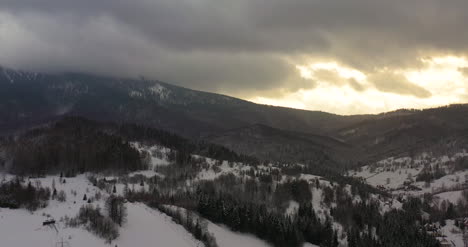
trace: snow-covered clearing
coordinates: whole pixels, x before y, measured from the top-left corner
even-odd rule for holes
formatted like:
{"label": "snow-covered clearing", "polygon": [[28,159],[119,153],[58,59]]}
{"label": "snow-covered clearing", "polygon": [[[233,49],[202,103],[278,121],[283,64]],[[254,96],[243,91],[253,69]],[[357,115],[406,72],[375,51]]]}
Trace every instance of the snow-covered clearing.
{"label": "snow-covered clearing", "polygon": [[[468,171],[464,170],[452,172],[454,164],[459,159],[467,156],[466,150],[449,156],[446,155],[437,157],[433,157],[431,154],[425,153],[413,159],[408,157],[395,158],[391,157],[367,166],[363,166],[355,171],[351,171],[349,175],[363,179],[370,185],[387,189],[393,191],[394,194],[408,194],[417,196],[426,193],[436,194],[442,192],[459,190],[468,184]],[[425,169],[430,168],[434,169],[436,167],[446,172],[447,174],[428,183],[422,181],[416,182],[417,176]],[[412,185],[414,188],[407,188],[408,185]]]}
{"label": "snow-covered clearing", "polygon": [[441,228],[442,233],[447,237],[442,237],[450,243],[454,244],[457,247],[462,247],[464,246],[462,232],[458,227],[456,227],[453,220],[447,220],[445,226]]}
{"label": "snow-covered clearing", "polygon": [[157,145],[151,146],[147,146],[142,144],[138,142],[132,142],[131,145],[141,153],[145,153],[149,155],[150,161],[150,170],[154,170],[155,167],[160,166],[166,166],[171,164],[171,163],[168,159],[168,154],[172,151],[168,148]]}
{"label": "snow-covered clearing", "polygon": [[136,246],[141,247],[165,246],[169,247],[176,246],[184,247],[203,246],[203,244],[195,239],[181,226],[173,222],[171,218],[162,213],[157,210],[150,208],[143,204],[139,203],[127,203],[128,211],[128,222],[121,231],[120,236],[115,242],[119,247],[132,247]]}
{"label": "snow-covered clearing", "polygon": [[435,195],[439,200],[441,202],[445,200],[455,205],[461,200],[463,200],[462,192],[461,190],[459,191],[451,191],[442,193]]}
{"label": "snow-covered clearing", "polygon": [[[66,191],[68,201],[60,202],[50,199],[48,207],[32,212],[22,209],[0,209],[0,232],[1,246],[15,247],[34,246],[55,247],[57,243],[63,240],[69,247],[80,246],[94,247],[107,246],[129,247],[162,246],[172,247],[173,246],[188,247],[203,246],[203,244],[196,240],[181,226],[175,223],[167,216],[158,211],[139,203],[126,203],[128,212],[127,223],[119,229],[120,235],[111,245],[106,244],[104,240],[97,237],[83,228],[68,228],[60,219],[65,216],[74,217],[81,206],[88,203],[82,199],[85,193],[90,199],[98,191],[103,194],[103,199],[91,202],[103,208],[106,193],[91,185],[84,175],[80,175],[74,178],[65,178],[66,183],[60,183],[58,177],[49,177],[30,180],[33,185],[40,183],[42,187],[51,187],[53,179],[58,191]],[[53,228],[41,225],[49,216],[57,221],[56,225],[58,232]]]}
{"label": "snow-covered clearing", "polygon": [[270,245],[264,241],[259,239],[254,236],[250,234],[239,233],[231,231],[227,227],[223,226],[219,226],[211,222],[208,222],[208,231],[214,235],[219,246],[222,247],[237,247],[241,246],[250,247],[270,247]]}
{"label": "snow-covered clearing", "polygon": [[[156,246],[161,247],[192,247],[205,246],[197,240],[180,225],[173,222],[171,218],[158,210],[149,207],[141,203],[126,203],[128,216],[127,221],[119,230],[120,236],[110,244],[94,235],[83,228],[73,228],[67,227],[62,219],[66,217],[72,217],[76,216],[81,206],[89,203],[83,199],[84,195],[93,199],[91,203],[104,209],[104,201],[109,194],[105,191],[93,186],[83,174],[73,178],[65,178],[65,183],[57,176],[51,176],[44,178],[26,179],[25,184],[30,181],[32,185],[52,188],[54,182],[57,191],[64,191],[68,199],[64,202],[50,199],[48,207],[32,212],[22,209],[0,209],[0,232],[1,246],[15,247],[34,246],[55,247],[57,243],[64,241],[66,246],[72,247],[76,246],[97,247],[103,246],[134,247]],[[208,229],[215,237],[220,247],[235,247],[239,246],[254,247],[269,247],[270,245],[252,235],[234,232],[223,226],[208,222]],[[48,219],[55,219],[57,231],[52,227],[42,226],[43,222]],[[123,184],[116,183],[117,194],[123,193]],[[96,193],[102,194],[102,198],[98,200],[94,199]],[[11,175],[5,177],[12,179]],[[137,174],[147,172],[138,172]]]}

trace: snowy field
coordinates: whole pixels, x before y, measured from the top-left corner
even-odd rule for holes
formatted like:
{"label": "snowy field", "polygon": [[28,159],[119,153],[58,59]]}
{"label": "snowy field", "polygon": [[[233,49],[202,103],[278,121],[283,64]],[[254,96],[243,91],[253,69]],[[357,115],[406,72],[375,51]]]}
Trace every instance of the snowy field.
{"label": "snowy field", "polygon": [[[104,201],[108,194],[92,185],[84,175],[80,175],[74,178],[66,178],[66,183],[60,183],[57,176],[30,180],[34,186],[51,187],[54,180],[57,191],[64,191],[67,195],[67,200],[61,203],[56,200],[50,200],[48,207],[32,212],[23,209],[6,209],[0,208],[0,232],[1,246],[10,247],[40,246],[47,247],[54,247],[64,242],[64,246],[73,247],[77,246],[96,247],[106,246],[131,247],[155,247],[193,247],[204,246],[181,226],[173,222],[171,218],[159,211],[140,203],[126,203],[128,216],[127,221],[119,230],[120,236],[110,244],[97,237],[83,228],[71,228],[66,226],[63,220],[64,216],[73,217],[78,213],[80,207],[88,202],[83,200],[83,196],[92,197],[98,192],[102,194],[102,199],[93,201],[92,204],[97,205],[104,209]],[[220,247],[235,247],[239,246],[254,247],[268,247],[268,244],[252,235],[233,232],[223,226],[209,223],[209,231],[213,233]],[[41,225],[44,221],[51,218],[57,221],[56,228]]]}
{"label": "snowy field", "polygon": [[[61,219],[66,216],[73,217],[78,213],[80,207],[88,203],[82,199],[85,193],[89,198],[99,191],[105,197],[106,193],[93,186],[83,175],[72,178],[67,178],[64,184],[58,182],[57,176],[38,179],[31,179],[33,185],[39,181],[43,187],[51,187],[54,179],[58,191],[66,191],[67,199],[64,203],[52,199],[46,208],[38,210],[32,213],[23,209],[12,210],[8,209],[0,209],[0,237],[3,246],[13,247],[36,246],[53,246],[62,241],[66,242],[66,246],[85,246],[89,247],[110,246],[126,247],[137,246],[179,246],[183,247],[204,246],[180,226],[176,224],[167,216],[142,204],[136,203],[126,203],[128,215],[126,224],[119,230],[120,236],[110,244],[106,244],[104,240],[97,237],[83,228],[68,228]],[[53,227],[42,226],[42,222],[50,218],[57,220],[56,231]],[[104,199],[91,203],[104,209]]]}
{"label": "snowy field", "polygon": [[[462,191],[467,188],[468,182],[468,170],[453,170],[454,165],[460,158],[468,156],[468,152],[464,151],[455,154],[436,157],[426,153],[414,159],[409,157],[395,158],[392,157],[361,168],[354,171],[349,172],[348,175],[361,178],[371,185],[377,187],[385,189],[396,196],[402,195],[421,196],[427,193],[434,196],[434,202],[440,204],[445,201],[449,202],[455,205],[461,200],[463,200]],[[454,220],[447,220],[445,225],[441,230],[443,237],[438,237],[439,241],[448,243],[458,247],[463,247],[462,233],[460,229],[454,225]],[[416,181],[417,175],[428,168],[433,168],[441,169],[447,174],[439,178],[435,179],[429,183],[422,181]],[[399,208],[394,199],[392,208]]]}
{"label": "snowy field", "polygon": [[[468,155],[465,151],[448,156],[434,157],[426,153],[414,159],[409,157],[395,158],[391,157],[372,165],[364,166],[357,170],[349,173],[350,176],[358,177],[363,179],[369,184],[375,187],[381,187],[389,190],[396,194],[422,195],[428,193],[436,195],[442,192],[461,190],[459,188],[468,183],[468,171],[463,171],[450,172],[451,168],[458,159]],[[428,184],[422,181],[416,182],[416,178],[422,171],[429,167],[439,167],[447,173],[446,175],[436,179]],[[417,190],[406,189],[404,185],[412,185],[418,188]],[[449,197],[449,201],[455,201],[459,198]],[[456,192],[451,195],[457,195]],[[448,195],[442,195],[444,197]]]}

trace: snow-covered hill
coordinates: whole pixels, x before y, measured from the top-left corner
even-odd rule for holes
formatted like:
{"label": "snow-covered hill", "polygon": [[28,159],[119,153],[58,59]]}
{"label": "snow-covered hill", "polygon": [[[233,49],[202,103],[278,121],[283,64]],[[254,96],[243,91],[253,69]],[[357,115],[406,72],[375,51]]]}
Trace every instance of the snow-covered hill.
{"label": "snow-covered hill", "polygon": [[[49,176],[45,178],[27,179],[25,183],[31,182],[35,186],[39,186],[52,188],[53,182],[58,191],[64,191],[67,196],[65,203],[52,199],[47,207],[31,212],[24,209],[10,209],[0,208],[0,245],[11,247],[38,246],[61,246],[61,241],[66,246],[72,247],[76,246],[99,247],[107,246],[130,247],[137,246],[141,247],[150,246],[173,247],[190,247],[205,246],[196,239],[180,225],[176,224],[170,217],[159,211],[140,203],[126,203],[128,215],[127,221],[120,229],[120,236],[110,244],[82,228],[67,227],[64,218],[73,217],[78,213],[80,207],[89,203],[82,198],[85,194],[92,198],[97,193],[101,193],[103,197],[99,200],[93,200],[92,204],[104,208],[104,200],[109,195],[105,190],[101,190],[91,184],[84,174],[73,178],[66,178],[64,183],[59,182],[58,176]],[[219,246],[238,246],[239,240],[244,246],[261,247],[270,246],[252,236],[233,232],[225,227],[209,223],[209,229],[219,241]],[[55,226],[42,226],[43,222],[51,219],[57,220]],[[14,176],[4,176],[5,180],[12,179]]]}
{"label": "snow-covered hill", "polygon": [[[468,178],[467,160],[468,153],[464,150],[457,152],[449,152],[445,155],[435,155],[429,152],[424,152],[414,158],[410,157],[390,157],[370,165],[365,166],[349,172],[348,174],[361,179],[369,184],[378,188],[390,192],[396,198],[406,198],[410,197],[425,198],[430,197],[432,206],[439,209],[445,214],[449,205],[458,205],[463,208],[468,202],[466,195],[468,188]],[[453,219],[443,220],[443,226],[438,222],[429,224],[434,225],[437,230],[432,234],[435,234],[440,242],[452,246],[460,247],[464,246],[463,239],[463,231],[455,224]],[[428,213],[424,212],[425,216],[429,217]]]}
{"label": "snow-covered hill", "polygon": [[[127,222],[119,228],[119,236],[111,241],[111,246],[151,246],[156,243],[160,246],[244,246],[261,247],[273,245],[279,247],[291,242],[296,247],[304,245],[311,246],[307,242],[336,247],[346,247],[350,241],[371,241],[386,235],[380,224],[387,224],[388,213],[402,217],[409,217],[403,211],[405,200],[401,195],[418,195],[422,193],[410,189],[420,185],[416,179],[424,171],[446,172],[438,180],[448,181],[454,173],[453,182],[457,181],[456,176],[464,172],[457,169],[466,152],[455,154],[453,158],[443,157],[436,158],[426,155],[414,160],[409,158],[390,158],[350,173],[388,192],[383,192],[357,180],[334,173],[323,172],[321,176],[315,175],[310,167],[301,164],[261,163],[236,162],[211,158],[186,152],[173,145],[169,148],[147,141],[129,142],[129,147],[134,148],[137,158],[142,160],[142,165],[128,173],[123,170],[104,169],[99,172],[83,174],[62,179],[58,175],[41,178],[26,178],[22,183],[26,188],[29,183],[34,187],[55,188],[59,194],[66,194],[66,200],[51,199],[45,208],[40,208],[32,213],[22,209],[1,209],[0,238],[3,233],[11,246],[24,246],[29,240],[17,240],[11,237],[22,228],[31,233],[31,239],[46,246],[64,240],[72,246],[84,243],[88,246],[105,246],[110,244],[93,234],[100,234],[86,226],[70,227],[70,218],[75,218],[84,205],[94,205],[106,213],[105,201],[113,195],[123,196],[128,200],[125,204],[128,210]],[[191,211],[201,220],[203,227],[197,228],[187,223],[177,215],[164,210],[165,205]],[[451,198],[455,192],[441,191],[435,186],[434,192],[440,192],[441,197]],[[48,219],[56,219],[55,228],[41,226]],[[198,229],[209,234],[210,242],[196,234]],[[392,222],[394,232],[400,231],[399,222]],[[378,182],[390,178],[387,189]],[[411,232],[420,232],[421,226],[412,225]],[[5,175],[2,183],[14,179],[12,175]],[[447,223],[443,231],[457,229]],[[258,227],[268,229],[266,234],[258,231]],[[460,240],[460,234],[453,232],[454,239]],[[218,245],[211,245],[212,236]],[[367,235],[363,240],[352,240]],[[381,176],[375,183],[372,179]],[[14,241],[19,241],[20,245],[14,245]],[[315,234],[314,229],[321,229]]]}
{"label": "snow-covered hill", "polygon": [[[349,172],[349,175],[363,179],[372,186],[378,187],[390,191],[394,194],[422,195],[428,193],[436,195],[451,191],[460,191],[468,188],[468,170],[463,168],[465,160],[468,155],[467,151],[461,151],[450,155],[434,156],[428,153],[424,153],[415,158],[407,157],[398,157],[400,158],[391,157],[380,161],[374,164],[362,167],[356,170]],[[430,174],[431,177],[426,179],[423,175]]]}

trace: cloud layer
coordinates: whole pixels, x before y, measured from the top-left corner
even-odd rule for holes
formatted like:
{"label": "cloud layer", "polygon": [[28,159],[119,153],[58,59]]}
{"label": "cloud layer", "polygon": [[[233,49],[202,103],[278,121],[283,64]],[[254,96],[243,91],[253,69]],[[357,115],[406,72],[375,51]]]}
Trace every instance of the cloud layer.
{"label": "cloud layer", "polygon": [[[460,57],[468,56],[468,33],[462,31],[468,21],[468,1],[462,0],[445,1],[441,0],[396,0],[392,1],[368,0],[293,0],[289,1],[277,0],[136,0],[132,1],[122,0],[41,0],[1,0],[0,5],[0,64],[10,67],[45,71],[79,71],[120,76],[145,76],[196,89],[225,93],[246,98],[263,97],[278,98],[303,90],[314,90],[319,85],[338,88],[349,87],[355,92],[364,94],[370,90],[404,96],[422,100],[437,97],[428,85],[409,80],[404,72],[410,70],[424,70],[427,66],[422,59],[450,55]],[[360,72],[366,76],[366,80],[338,75],[336,71],[324,70],[317,72],[314,79],[304,80],[295,66],[330,61]],[[304,107],[315,109],[312,102]],[[466,73],[466,69],[456,68],[461,72]]]}

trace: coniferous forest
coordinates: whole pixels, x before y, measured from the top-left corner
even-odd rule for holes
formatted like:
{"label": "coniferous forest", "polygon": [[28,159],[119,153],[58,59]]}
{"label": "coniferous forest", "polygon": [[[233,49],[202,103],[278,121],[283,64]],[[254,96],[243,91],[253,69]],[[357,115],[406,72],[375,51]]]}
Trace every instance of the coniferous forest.
{"label": "coniferous forest", "polygon": [[[467,204],[441,206],[433,205],[431,196],[420,198],[395,198],[403,204],[400,209],[382,210],[384,201],[394,200],[388,192],[371,186],[361,180],[346,176],[333,169],[295,164],[282,164],[268,165],[254,158],[237,154],[225,148],[201,142],[193,142],[171,133],[136,125],[105,124],[71,116],[61,121],[26,132],[16,139],[4,138],[1,144],[11,151],[3,166],[20,177],[59,174],[61,178],[73,177],[84,172],[120,174],[120,178],[110,184],[104,179],[92,176],[88,179],[93,185],[110,193],[116,193],[114,182],[125,184],[123,197],[110,196],[105,205],[108,216],[102,214],[100,210],[91,206],[83,207],[75,218],[68,220],[71,227],[86,224],[94,227],[90,229],[110,241],[118,237],[118,227],[125,224],[125,210],[123,202],[141,202],[167,213],[199,239],[212,246],[216,246],[216,241],[200,222],[188,220],[167,205],[181,208],[215,223],[223,224],[233,231],[252,234],[276,247],[299,246],[306,242],[325,247],[342,246],[344,241],[349,247],[372,246],[392,247],[397,246],[436,247],[440,243],[422,227],[429,222],[441,222],[467,216]],[[46,206],[50,196],[58,198],[57,192],[40,186],[23,185],[18,180],[0,185],[0,207],[21,208],[32,210]],[[137,150],[132,141],[171,148],[166,155],[171,165],[154,167],[154,171],[161,175],[150,177],[125,175],[131,171],[149,169],[148,154]],[[196,179],[205,170],[221,171],[225,167],[240,167],[245,167],[237,173],[222,174],[210,180]],[[287,214],[291,202],[297,202],[297,208]],[[313,201],[318,195],[321,201],[319,206]],[[431,217],[424,216],[422,212],[428,212]],[[303,176],[313,176],[306,180]]]}

